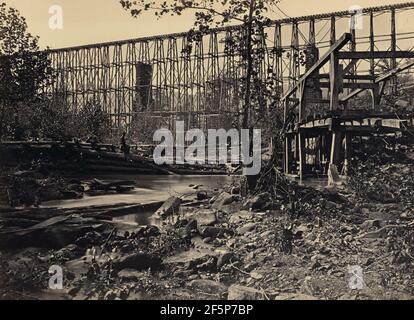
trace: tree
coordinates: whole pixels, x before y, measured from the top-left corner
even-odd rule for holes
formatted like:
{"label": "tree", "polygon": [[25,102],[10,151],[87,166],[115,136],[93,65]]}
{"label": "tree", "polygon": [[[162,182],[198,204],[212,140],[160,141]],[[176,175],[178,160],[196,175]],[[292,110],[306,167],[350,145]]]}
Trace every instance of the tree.
{"label": "tree", "polygon": [[0,3],[0,138],[4,137],[6,125],[14,128],[18,127],[19,105],[25,104],[29,104],[40,98],[40,90],[52,81],[52,69],[46,52],[40,51],[38,43],[38,38],[30,34],[27,30],[27,24],[25,20],[16,9],[7,7],[5,3]]}
{"label": "tree", "polygon": [[[228,25],[241,24],[240,32],[235,37],[234,46],[242,60],[245,75],[240,88],[240,95],[243,95],[243,104],[240,116],[240,128],[250,129],[251,135],[251,153],[253,146],[252,138],[253,126],[258,121],[254,117],[255,111],[263,111],[267,102],[266,97],[270,97],[270,92],[274,92],[270,87],[274,79],[265,82],[261,77],[259,69],[265,54],[263,46],[264,27],[270,23],[268,12],[281,0],[180,0],[162,1],[138,0],[134,1],[126,0],[119,0],[125,10],[129,11],[133,17],[137,17],[146,12],[152,12],[159,18],[168,15],[179,16],[186,12],[194,12],[194,28],[190,31],[188,41],[208,32],[211,27]],[[247,177],[249,188],[252,189],[255,185],[256,177]],[[270,70],[269,79],[274,75]]]}

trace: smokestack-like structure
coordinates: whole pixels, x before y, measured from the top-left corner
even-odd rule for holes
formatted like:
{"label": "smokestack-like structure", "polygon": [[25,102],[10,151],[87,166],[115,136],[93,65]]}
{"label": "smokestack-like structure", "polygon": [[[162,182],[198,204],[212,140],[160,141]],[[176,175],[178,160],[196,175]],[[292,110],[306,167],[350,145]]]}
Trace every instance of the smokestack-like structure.
{"label": "smokestack-like structure", "polygon": [[151,105],[152,97],[151,93],[152,85],[152,79],[153,69],[151,65],[146,63],[138,62],[136,69],[136,93],[135,112],[140,112],[149,110]]}

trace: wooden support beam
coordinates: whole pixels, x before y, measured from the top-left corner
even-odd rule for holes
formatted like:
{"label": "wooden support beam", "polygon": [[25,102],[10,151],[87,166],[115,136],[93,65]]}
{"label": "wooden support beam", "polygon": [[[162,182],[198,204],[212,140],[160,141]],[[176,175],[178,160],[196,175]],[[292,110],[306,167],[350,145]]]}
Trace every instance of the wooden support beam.
{"label": "wooden support beam", "polygon": [[333,133],[331,147],[330,163],[335,165],[338,166],[340,162],[340,154],[342,146],[342,134],[340,130],[334,130]]}
{"label": "wooden support beam", "polygon": [[[358,75],[344,74],[343,77],[344,80],[357,80],[374,81],[375,79],[375,77],[370,75]],[[320,79],[329,79],[330,75],[326,73],[319,75]],[[345,69],[344,70],[345,72]]]}
{"label": "wooden support beam", "polygon": [[[324,104],[330,103],[330,100],[326,99],[317,99],[307,98],[306,101],[307,103]],[[299,103],[299,98],[289,98],[288,101],[290,102]]]}
{"label": "wooden support beam", "polygon": [[[361,89],[365,90],[370,89],[374,89],[377,84],[373,83],[363,82],[346,82],[341,85],[342,88],[357,89]],[[320,85],[321,88],[329,88],[331,87],[331,83],[329,82],[321,82]]]}
{"label": "wooden support beam", "polygon": [[380,100],[381,100],[380,93],[380,85],[378,84],[373,84],[376,86],[370,90],[372,98],[372,109],[377,110],[379,110]]}
{"label": "wooden support beam", "polygon": [[[375,83],[380,85],[379,90],[379,103],[383,94],[385,87],[385,82],[392,78],[393,77],[397,74],[406,70],[414,66],[414,61],[412,61],[404,65],[398,67],[376,78],[374,82]],[[348,95],[341,99],[341,102],[344,103],[348,101],[350,99],[356,96],[365,90],[366,89],[359,88],[352,92],[348,94]]]}
{"label": "wooden support beam", "polygon": [[296,85],[289,89],[282,99],[283,100],[287,99],[288,98],[294,93],[298,90],[299,86],[300,83],[305,82],[312,75],[318,70],[322,68],[331,58],[331,54],[335,52],[337,52],[345,46],[351,39],[351,34],[349,33],[345,33],[334,45],[329,48],[329,49],[313,67],[312,67],[301,77]]}
{"label": "wooden support beam", "polygon": [[345,59],[357,59],[355,60],[362,59],[396,59],[401,58],[399,59],[410,58],[414,58],[414,52],[412,51],[397,51],[393,52],[389,51],[373,51],[375,52],[367,51],[357,51],[353,52],[340,52],[338,53],[339,57],[340,60]]}
{"label": "wooden support beam", "polygon": [[350,132],[346,132],[345,135],[345,162],[343,170],[346,176],[348,176],[350,172],[350,168],[352,157],[352,133]]}
{"label": "wooden support beam", "polygon": [[330,110],[333,111],[337,109],[339,105],[340,82],[340,69],[338,55],[337,57],[337,52],[331,52],[330,57],[330,81],[329,85],[330,89]]}

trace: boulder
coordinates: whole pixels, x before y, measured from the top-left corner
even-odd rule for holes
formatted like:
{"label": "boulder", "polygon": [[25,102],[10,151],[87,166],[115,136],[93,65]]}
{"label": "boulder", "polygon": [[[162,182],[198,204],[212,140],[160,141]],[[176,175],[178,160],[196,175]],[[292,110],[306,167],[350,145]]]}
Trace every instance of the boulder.
{"label": "boulder", "polygon": [[384,227],[386,225],[385,221],[384,221],[380,219],[375,219],[371,220],[367,220],[362,223],[361,227],[365,230],[367,231],[371,229]]}
{"label": "boulder", "polygon": [[223,192],[218,196],[212,206],[212,208],[216,210],[220,210],[223,206],[228,205],[234,202],[235,199],[234,196],[226,192]]}
{"label": "boulder", "polygon": [[223,284],[222,283],[211,280],[205,279],[197,279],[199,280],[194,280],[189,283],[189,287],[193,290],[195,290],[212,295],[216,295],[223,296],[227,291],[227,287]]}
{"label": "boulder", "polygon": [[141,226],[135,230],[134,233],[136,237],[136,238],[149,237],[155,237],[159,235],[160,233],[159,228],[155,226]]}
{"label": "boulder", "polygon": [[118,277],[122,279],[123,280],[127,280],[127,281],[139,279],[143,275],[142,272],[131,269],[124,269],[118,272]]}
{"label": "boulder", "polygon": [[217,261],[217,269],[219,269],[224,266],[230,263],[232,259],[235,256],[232,253],[228,252],[227,252],[220,255]]}
{"label": "boulder", "polygon": [[228,300],[262,300],[266,299],[264,293],[260,291],[253,288],[239,285],[232,285],[228,290]]}
{"label": "boulder", "polygon": [[243,221],[252,219],[253,217],[253,213],[249,211],[244,210],[231,214],[231,216],[229,218],[229,223],[233,224],[237,224]]}
{"label": "boulder", "polygon": [[270,197],[269,193],[261,193],[247,200],[244,205],[247,209],[255,210],[259,210],[263,208],[267,203],[270,199]]}
{"label": "boulder", "polygon": [[171,215],[175,212],[177,212],[180,205],[182,201],[180,198],[176,197],[173,196],[168,199],[155,213],[156,216],[165,217]]}
{"label": "boulder", "polygon": [[208,195],[207,192],[203,191],[199,191],[201,192],[197,192],[196,197],[197,195],[197,200],[202,201],[208,199]]}
{"label": "boulder", "polygon": [[158,257],[154,255],[145,253],[137,253],[133,254],[113,260],[112,265],[115,270],[129,269],[138,270],[145,270],[149,269],[153,270],[157,270],[161,269],[162,265],[162,260]]}
{"label": "boulder", "polygon": [[193,219],[196,220],[199,226],[211,226],[217,223],[217,219],[215,210],[210,209],[201,209],[194,212],[190,212],[185,215],[185,218],[191,220],[189,219]]}
{"label": "boulder", "polygon": [[227,234],[231,234],[231,231],[227,229],[219,227],[217,227],[205,226],[207,227],[203,227],[199,228],[199,232],[202,237],[205,238],[215,238],[222,237]]}
{"label": "boulder", "polygon": [[231,190],[231,194],[234,195],[236,195],[240,194],[240,188],[238,187],[233,187]]}
{"label": "boulder", "polygon": [[256,226],[256,223],[248,223],[242,226],[237,229],[237,233],[242,235],[252,231],[255,230]]}

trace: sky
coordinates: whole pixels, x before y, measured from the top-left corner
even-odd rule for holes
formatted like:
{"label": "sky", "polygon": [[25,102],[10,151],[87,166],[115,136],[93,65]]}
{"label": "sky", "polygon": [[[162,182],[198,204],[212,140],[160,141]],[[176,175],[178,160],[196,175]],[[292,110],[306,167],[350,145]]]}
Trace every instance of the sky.
{"label": "sky", "polygon": [[[136,38],[143,36],[157,35],[187,31],[192,27],[192,14],[179,17],[168,17],[158,20],[152,14],[146,14],[136,19],[132,18],[128,12],[124,11],[118,0],[0,0],[17,9],[27,20],[29,30],[32,34],[40,36],[40,47],[60,48],[88,44]],[[286,15],[293,16],[300,16],[326,12],[346,10],[355,5],[366,7],[407,2],[402,0],[282,0],[279,6]],[[49,27],[49,20],[51,16],[48,9],[54,5],[59,5],[63,10],[63,28],[54,30]],[[284,18],[283,14],[275,10],[271,18]]]}

